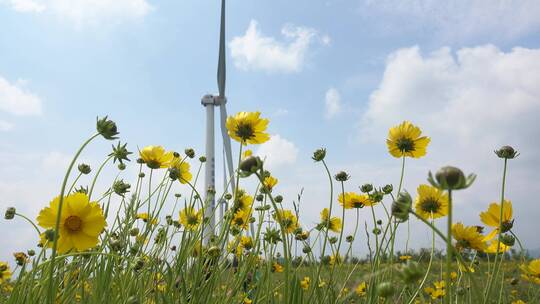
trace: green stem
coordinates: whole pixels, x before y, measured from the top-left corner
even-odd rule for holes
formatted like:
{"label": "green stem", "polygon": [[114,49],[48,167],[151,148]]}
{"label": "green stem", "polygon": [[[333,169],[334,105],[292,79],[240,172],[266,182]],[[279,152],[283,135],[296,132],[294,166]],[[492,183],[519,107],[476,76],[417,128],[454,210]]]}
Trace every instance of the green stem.
{"label": "green stem", "polygon": [[83,143],[83,145],[79,148],[71,162],[65,175],[61,188],[59,200],[58,211],[55,225],[54,236],[50,266],[50,271],[48,285],[48,298],[47,296],[48,303],[52,304],[55,301],[56,289],[54,282],[54,273],[55,263],[57,255],[57,249],[59,233],[59,229],[62,209],[63,205],[65,192],[68,179],[72,169],[76,161],[86,146],[95,138],[101,134],[96,133]]}
{"label": "green stem", "polygon": [[446,253],[446,284],[447,294],[445,298],[445,303],[450,303],[452,295],[451,284],[451,279],[452,257],[453,250],[452,243],[452,191],[450,188],[448,191],[448,210],[447,233],[447,237],[446,242],[447,246]]}

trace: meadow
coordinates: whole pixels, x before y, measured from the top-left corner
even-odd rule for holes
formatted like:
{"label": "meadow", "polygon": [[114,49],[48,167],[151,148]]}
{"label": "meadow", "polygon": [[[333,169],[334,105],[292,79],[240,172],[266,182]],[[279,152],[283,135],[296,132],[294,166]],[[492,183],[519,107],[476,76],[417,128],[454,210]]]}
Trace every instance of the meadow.
{"label": "meadow", "polygon": [[[452,218],[454,191],[472,191],[476,174],[465,174],[458,168],[448,166],[426,173],[426,182],[413,189],[401,188],[408,162],[428,154],[430,138],[411,122],[405,121],[391,128],[386,139],[388,151],[402,168],[398,185],[350,185],[348,172],[331,172],[324,158],[332,150],[322,148],[313,152],[313,164],[328,176],[327,207],[320,211],[320,222],[313,226],[305,226],[296,203],[283,198],[279,193],[279,178],[265,169],[264,159],[252,153],[251,148],[270,139],[266,131],[269,121],[258,112],[241,112],[227,118],[228,135],[237,142],[238,158],[233,184],[238,186],[230,192],[217,193],[215,189],[201,189],[200,180],[207,159],[188,147],[182,152],[170,151],[159,145],[146,146],[132,153],[126,143],[119,142],[119,131],[115,122],[106,117],[97,120],[95,133],[82,142],[67,169],[57,197],[43,199],[44,205],[35,218],[17,212],[17,206],[7,208],[4,220],[26,222],[35,229],[36,247],[14,252],[12,261],[0,261],[0,303],[353,303],[540,303],[540,259],[529,259],[518,236],[513,232],[513,206],[505,191],[507,168],[520,153],[508,145],[497,149],[492,156],[505,163],[501,178],[500,200],[487,205],[479,215],[477,225],[468,226]],[[432,247],[416,251],[398,252],[395,247],[397,229],[411,220],[422,221],[432,236]],[[87,146],[98,140],[113,141],[111,153],[99,164],[91,166],[78,161]],[[98,194],[96,184],[105,166],[116,166],[119,172],[105,191]],[[225,214],[220,218],[208,203],[213,199],[227,206]],[[125,181],[123,175],[128,166],[134,166],[139,174],[134,181]],[[370,249],[367,256],[356,256],[352,246],[358,242]],[[357,220],[360,212],[372,214],[372,222],[364,225]],[[243,182],[249,179],[257,182],[254,189],[243,188]],[[356,214],[356,222],[345,223],[345,213]],[[442,251],[436,249],[435,240],[443,240],[447,247]],[[174,193],[179,186],[188,189],[189,195]],[[385,217],[381,219],[375,217],[375,209],[384,210]],[[436,220],[447,224],[442,232],[434,224]],[[345,225],[355,228],[350,236],[344,233]],[[90,181],[87,185],[80,182],[84,175]],[[215,226],[208,215],[216,216]]]}

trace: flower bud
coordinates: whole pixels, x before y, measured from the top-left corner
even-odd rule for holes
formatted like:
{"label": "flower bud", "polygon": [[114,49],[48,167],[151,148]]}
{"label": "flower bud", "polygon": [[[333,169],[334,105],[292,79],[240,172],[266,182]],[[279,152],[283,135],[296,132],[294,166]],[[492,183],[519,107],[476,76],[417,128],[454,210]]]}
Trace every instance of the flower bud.
{"label": "flower bud", "polygon": [[500,158],[507,159],[512,159],[518,156],[520,154],[516,151],[515,151],[513,147],[509,146],[503,146],[498,150],[494,151],[496,155]]}
{"label": "flower bud", "polygon": [[180,198],[181,197],[181,193],[176,193],[174,195],[176,198]]}
{"label": "flower bud", "polygon": [[171,252],[172,251],[176,251],[177,247],[177,246],[174,245],[170,247]]}
{"label": "flower bud", "polygon": [[139,230],[138,228],[132,228],[129,232],[130,236],[134,237],[138,235],[140,231]]}
{"label": "flower bud", "polygon": [[239,168],[241,172],[240,174],[242,177],[246,177],[256,172],[262,168],[262,162],[260,158],[256,156],[250,156],[241,161]]}
{"label": "flower bud", "polygon": [[10,207],[6,209],[5,216],[4,218],[7,220],[9,220],[13,219],[16,213],[16,209],[14,207]]}
{"label": "flower bud", "polygon": [[139,158],[135,161],[139,164],[144,164],[145,163],[144,159],[140,158]]}
{"label": "flower bud", "polygon": [[354,241],[354,237],[352,235],[348,235],[346,238],[346,242],[351,243]]}
{"label": "flower bud", "polygon": [[118,133],[116,124],[112,120],[108,120],[106,115],[105,117],[101,119],[97,118],[96,128],[99,134],[103,136],[104,138],[108,140],[112,140],[117,139],[116,135],[120,134]]}
{"label": "flower bud", "polygon": [[450,166],[446,166],[438,170],[435,175],[435,180],[430,171],[428,175],[428,180],[433,186],[438,188],[442,190],[456,190],[468,188],[472,184],[476,177],[476,174],[471,174],[466,178],[463,172],[458,168]]}
{"label": "flower bud", "polygon": [[205,163],[206,161],[206,157],[205,156],[201,156],[200,158],[199,156],[199,160],[201,163]]}
{"label": "flower bud", "polygon": [[126,165],[123,163],[119,163],[118,165],[118,169],[122,171],[126,169]]}
{"label": "flower bud", "polygon": [[519,283],[519,279],[517,277],[513,277],[510,282],[510,284],[514,286],[518,284]]}
{"label": "flower bud", "polygon": [[409,260],[407,262],[398,268],[399,270],[398,274],[405,283],[406,284],[411,284],[415,283],[420,279],[423,277],[424,273],[417,262]]}
{"label": "flower bud", "polygon": [[174,181],[178,179],[180,175],[180,171],[175,167],[172,167],[168,169],[169,173],[169,178]]}
{"label": "flower bud", "polygon": [[304,246],[302,250],[303,252],[303,253],[307,254],[311,252],[311,250],[310,246]]}
{"label": "flower bud", "polygon": [[360,188],[363,193],[368,193],[372,191],[373,189],[373,185],[371,184],[367,184],[367,183],[363,185]]}
{"label": "flower bud", "polygon": [[78,165],[78,168],[79,172],[85,175],[89,174],[91,171],[91,167],[89,165],[82,163]]}
{"label": "flower bud", "polygon": [[342,171],[338,172],[335,176],[335,179],[338,181],[342,182],[347,181],[350,177],[346,172]]}
{"label": "flower bud", "polygon": [[387,298],[393,295],[395,291],[394,287],[391,282],[383,282],[378,284],[376,289],[377,295],[383,298]]}
{"label": "flower bud", "polygon": [[313,155],[312,159],[317,162],[323,161],[326,155],[326,149],[322,148],[319,149],[317,149],[313,154]]}
{"label": "flower bud", "polygon": [[380,219],[376,221],[377,225],[382,225],[382,219],[381,221]]}
{"label": "flower bud", "polygon": [[504,233],[510,231],[513,227],[514,220],[510,221],[503,221],[502,226],[501,232]]}
{"label": "flower bud", "polygon": [[283,200],[283,196],[281,195],[277,195],[274,199],[275,202],[277,203],[281,203]]}
{"label": "flower bud", "polygon": [[514,236],[508,234],[504,234],[502,235],[501,236],[501,243],[502,243],[507,246],[511,246],[510,247],[514,245],[516,240]]}
{"label": "flower bud", "polygon": [[409,217],[409,212],[411,208],[412,203],[412,199],[409,193],[405,191],[406,192],[400,192],[398,195],[397,199],[392,203],[391,210],[393,216],[397,219],[403,222],[407,221]]}
{"label": "flower bud", "polygon": [[262,202],[264,198],[264,195],[260,194],[259,193],[256,197],[256,201]]}
{"label": "flower bud", "polygon": [[122,180],[119,180],[115,181],[112,188],[115,193],[123,197],[129,190],[131,186],[130,184],[126,183]]}
{"label": "flower bud", "polygon": [[35,251],[33,249],[29,249],[27,252],[28,256],[32,257],[33,256],[35,255]]}
{"label": "flower bud", "polygon": [[385,185],[382,189],[383,193],[388,194],[392,193],[393,189],[393,186],[390,184]]}
{"label": "flower bud", "polygon": [[378,235],[380,235],[381,231],[379,228],[375,228],[372,230],[373,234]]}
{"label": "flower bud", "polygon": [[168,215],[164,218],[166,219],[166,223],[169,225],[172,225],[173,224],[173,220],[171,215]]}
{"label": "flower bud", "polygon": [[140,172],[142,173],[139,173],[138,177],[140,178],[144,178],[145,177],[145,173],[144,172]]}
{"label": "flower bud", "polygon": [[128,157],[128,156],[133,153],[127,150],[127,143],[126,143],[122,145],[119,141],[117,145],[117,146],[112,145],[113,151],[108,156],[113,157],[113,162],[114,164],[117,160],[121,164],[123,164],[123,160],[130,161]]}
{"label": "flower bud", "polygon": [[17,252],[13,254],[15,258],[17,265],[22,266],[27,262],[28,258],[28,256],[23,252]]}
{"label": "flower bud", "polygon": [[224,196],[225,199],[228,200],[232,199],[232,194],[228,193],[227,192]]}
{"label": "flower bud", "polygon": [[184,151],[186,156],[192,159],[193,158],[195,157],[195,153],[194,149],[190,148],[186,148],[188,149],[184,149],[186,150]]}
{"label": "flower bud", "polygon": [[112,251],[117,252],[121,250],[123,246],[121,241],[116,239],[111,239],[109,243]]}
{"label": "flower bud", "polygon": [[217,246],[213,246],[209,248],[207,252],[210,257],[214,258],[219,257],[221,252],[219,247]]}
{"label": "flower bud", "polygon": [[329,240],[330,244],[334,244],[337,243],[338,239],[337,237],[330,237]]}
{"label": "flower bud", "polygon": [[53,229],[49,229],[44,232],[45,236],[45,239],[50,242],[53,242],[55,238],[55,231]]}

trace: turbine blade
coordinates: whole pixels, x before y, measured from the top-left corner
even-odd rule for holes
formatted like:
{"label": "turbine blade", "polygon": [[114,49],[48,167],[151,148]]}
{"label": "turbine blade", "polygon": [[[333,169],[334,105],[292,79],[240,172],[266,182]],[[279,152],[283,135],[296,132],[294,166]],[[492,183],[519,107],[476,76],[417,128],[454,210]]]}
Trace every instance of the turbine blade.
{"label": "turbine blade", "polygon": [[221,103],[220,107],[221,121],[221,129],[223,140],[226,161],[228,169],[228,177],[230,181],[232,192],[234,192],[235,187],[234,170],[232,157],[231,144],[231,140],[226,128],[227,112],[225,103]]}
{"label": "turbine blade", "polygon": [[219,46],[219,54],[218,63],[217,78],[219,93],[219,97],[225,97],[226,73],[226,64],[225,60],[226,55],[225,40],[225,0],[222,0],[221,11],[220,37]]}

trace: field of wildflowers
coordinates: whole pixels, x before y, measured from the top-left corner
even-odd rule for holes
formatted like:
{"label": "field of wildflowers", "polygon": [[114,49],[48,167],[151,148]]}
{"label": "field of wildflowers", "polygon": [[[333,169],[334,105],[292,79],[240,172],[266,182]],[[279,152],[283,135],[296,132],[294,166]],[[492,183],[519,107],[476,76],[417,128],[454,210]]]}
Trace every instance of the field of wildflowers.
{"label": "field of wildflowers", "polygon": [[[500,201],[491,203],[479,216],[477,225],[465,225],[452,216],[454,191],[471,191],[476,175],[466,175],[458,168],[447,166],[427,175],[427,182],[407,191],[402,186],[407,161],[425,156],[431,140],[416,126],[406,120],[388,131],[387,151],[401,163],[401,175],[399,185],[360,185],[358,193],[344,191],[359,185],[349,185],[347,172],[331,172],[325,161],[326,149],[318,149],[313,154],[313,160],[328,176],[328,207],[321,210],[319,223],[313,227],[305,226],[296,204],[289,205],[278,192],[278,178],[265,169],[264,161],[249,150],[250,146],[263,143],[269,139],[266,129],[269,121],[260,117],[260,112],[241,112],[228,118],[226,125],[230,137],[238,143],[239,155],[234,193],[218,193],[213,189],[198,190],[200,172],[206,161],[204,155],[197,158],[192,148],[180,153],[155,145],[143,147],[136,156],[118,141],[95,172],[88,164],[78,163],[79,157],[94,140],[118,140],[117,125],[107,117],[97,120],[96,132],[81,145],[70,164],[57,196],[44,205],[35,218],[17,213],[16,205],[5,212],[5,219],[26,221],[35,228],[36,246],[14,254],[14,261],[0,261],[0,303],[357,303],[540,303],[540,259],[532,260],[528,258],[518,237],[512,230],[514,223],[512,202],[506,197],[505,186],[508,164],[519,155],[511,146],[504,146],[494,152],[504,163]],[[410,220],[420,220],[432,233],[432,248],[419,254],[412,252],[399,253],[394,248],[397,227]],[[225,216],[217,219],[215,230],[208,229],[209,219],[204,216],[210,197],[227,203]],[[96,193],[95,186],[103,167],[118,166],[119,173],[104,193]],[[139,174],[133,183],[124,182],[122,172],[129,164],[136,166]],[[360,211],[372,214],[373,221],[363,235],[358,219]],[[363,259],[356,258],[352,249],[356,241],[369,248],[369,255]],[[244,179],[257,180],[256,189],[241,188]],[[173,193],[176,187],[187,187],[191,193],[188,197]],[[437,238],[446,242],[446,251],[440,252],[434,247]],[[434,221],[447,221],[447,229],[441,231],[434,226]],[[347,212],[356,213],[356,222],[344,223]],[[313,248],[320,243],[329,256],[320,256]],[[382,208],[387,216],[382,220],[375,217],[375,208]],[[87,187],[78,183],[84,174],[91,178]],[[354,234],[344,235],[344,224],[354,227]],[[293,241],[302,244],[301,252],[292,251]],[[174,205],[173,213],[163,214],[164,206]]]}

